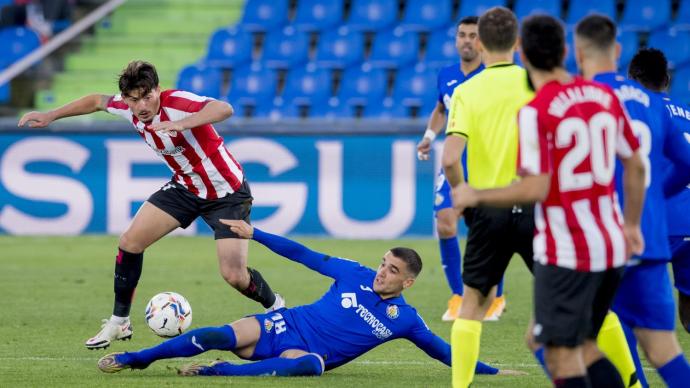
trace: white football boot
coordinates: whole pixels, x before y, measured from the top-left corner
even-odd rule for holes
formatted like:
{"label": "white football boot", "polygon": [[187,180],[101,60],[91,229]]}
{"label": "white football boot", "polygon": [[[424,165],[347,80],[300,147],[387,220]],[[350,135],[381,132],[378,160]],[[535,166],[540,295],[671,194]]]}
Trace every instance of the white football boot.
{"label": "white football boot", "polygon": [[286,307],[286,303],[284,298],[279,294],[275,292],[275,301],[273,305],[266,309],[266,313],[269,313]]}
{"label": "white football boot", "polygon": [[131,339],[133,331],[128,317],[123,323],[119,323],[115,322],[111,319],[103,319],[102,329],[95,336],[86,341],[85,346],[89,349],[104,349],[108,347],[112,341],[119,340],[126,340]]}

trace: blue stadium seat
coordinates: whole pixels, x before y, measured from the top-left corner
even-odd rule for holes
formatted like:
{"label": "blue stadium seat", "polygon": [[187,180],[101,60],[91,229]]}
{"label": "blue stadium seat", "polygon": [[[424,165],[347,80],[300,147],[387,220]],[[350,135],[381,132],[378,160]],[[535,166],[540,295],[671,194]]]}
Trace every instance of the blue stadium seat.
{"label": "blue stadium seat", "polygon": [[319,118],[332,120],[342,118],[354,118],[355,114],[354,110],[352,106],[342,101],[336,97],[332,97],[325,103],[311,105],[309,109],[309,118]]}
{"label": "blue stadium seat", "polygon": [[188,91],[203,96],[215,98],[219,98],[221,93],[222,77],[221,71],[217,69],[201,65],[189,65],[182,69],[178,75],[177,88],[183,90]]}
{"label": "blue stadium seat", "polygon": [[647,31],[652,31],[669,23],[671,19],[671,0],[627,0],[625,3],[625,8],[621,19],[620,24],[624,30]]}
{"label": "blue stadium seat", "polygon": [[5,104],[9,102],[10,98],[10,83],[8,82],[0,87],[0,104]]}
{"label": "blue stadium seat", "polygon": [[317,46],[315,60],[318,66],[330,68],[345,68],[355,63],[362,62],[364,55],[364,38],[362,32],[353,31],[346,27],[341,27],[336,31],[330,31],[326,32],[321,35]]}
{"label": "blue stadium seat", "polygon": [[288,119],[297,119],[301,117],[301,112],[302,108],[297,104],[293,103],[289,101],[285,101],[280,98],[276,98],[274,101],[273,107],[268,115],[269,118],[273,120]]}
{"label": "blue stadium seat", "polygon": [[251,61],[251,56],[253,48],[253,37],[249,32],[241,28],[233,27],[220,29],[215,31],[210,40],[206,60],[206,64],[213,67],[224,68],[234,68],[245,64]]}
{"label": "blue stadium seat", "polygon": [[409,30],[416,31],[429,32],[440,28],[451,23],[452,11],[452,0],[416,0],[416,1],[407,1],[404,11],[403,17],[401,23],[404,28]]}
{"label": "blue stadium seat", "polygon": [[372,68],[371,64],[366,63],[360,66],[356,66],[348,69],[343,73],[340,90],[338,94],[339,100],[343,103],[349,105],[357,105],[366,106],[372,104],[379,103],[386,96],[387,76],[385,71],[378,68]]}
{"label": "blue stadium seat", "polygon": [[411,108],[403,103],[397,102],[392,98],[388,97],[381,102],[365,106],[363,110],[363,117],[368,118],[374,118],[384,120],[405,119],[411,117]]}
{"label": "blue stadium seat", "polygon": [[453,25],[447,29],[438,30],[432,33],[427,41],[427,50],[425,56],[425,63],[430,67],[437,70],[443,67],[459,61],[459,57],[455,43],[457,32],[457,26]]}
{"label": "blue stadium seat", "polygon": [[229,102],[234,105],[240,104],[258,107],[263,105],[272,100],[276,93],[277,85],[277,77],[275,71],[263,67],[259,64],[254,63],[251,67],[235,71],[232,78],[229,92],[225,98]]}
{"label": "blue stadium seat", "polygon": [[560,18],[562,12],[561,7],[561,0],[516,0],[514,8],[514,12],[519,20],[527,16],[534,14],[546,14]]}
{"label": "blue stadium seat", "polygon": [[619,62],[621,69],[625,69],[635,54],[638,50],[639,46],[639,38],[638,33],[634,31],[627,30],[619,33],[617,40],[621,45],[622,50]]}
{"label": "blue stadium seat", "polygon": [[393,31],[381,32],[377,34],[373,42],[371,54],[369,60],[372,66],[382,68],[395,69],[409,65],[417,61],[419,49],[419,37],[418,33],[400,28],[395,28]]}
{"label": "blue stadium seat", "polygon": [[690,61],[690,32],[684,30],[680,30],[673,28],[665,29],[654,32],[650,35],[647,45],[658,49],[664,52],[669,62],[669,67],[676,67]]}
{"label": "blue stadium seat", "polygon": [[37,33],[28,28],[22,27],[10,27],[8,28],[0,29],[0,52],[0,57],[11,62],[23,57],[41,45],[40,39]]}
{"label": "blue stadium seat", "polygon": [[585,16],[592,13],[596,13],[605,15],[616,21],[616,7],[615,0],[597,0],[595,1],[571,1],[566,21],[567,24],[574,24],[576,23]]}
{"label": "blue stadium seat", "polygon": [[309,40],[308,34],[302,31],[297,31],[293,26],[288,26],[281,30],[267,33],[264,42],[262,61],[268,68],[279,68],[283,69],[302,64],[308,60]]}
{"label": "blue stadium seat", "polygon": [[690,28],[690,0],[680,0],[680,3],[674,21],[673,21],[676,26],[681,26],[685,28]]}
{"label": "blue stadium seat", "polygon": [[398,4],[397,0],[353,0],[352,3],[349,17],[346,23],[347,26],[355,30],[362,31],[378,31],[383,30],[391,26],[396,22],[398,11]]}
{"label": "blue stadium seat", "polygon": [[497,6],[507,6],[507,0],[467,0],[461,2],[459,13],[459,18],[470,16],[481,16],[484,12],[490,8]]}
{"label": "blue stadium seat", "polygon": [[575,58],[574,38],[573,29],[571,28],[566,28],[565,32],[566,46],[567,51],[566,56],[564,60],[566,69],[571,73],[577,73],[577,66]]}
{"label": "blue stadium seat", "polygon": [[333,27],[341,23],[343,19],[344,5],[344,0],[300,0],[297,4],[295,17],[293,23],[298,30],[311,32],[314,31],[322,31]]}
{"label": "blue stadium seat", "polygon": [[318,68],[313,63],[306,66],[293,69],[288,72],[283,95],[283,100],[287,103],[291,103],[297,105],[312,105],[322,103],[331,97],[331,83],[332,85],[331,73],[330,69]]}
{"label": "blue stadium seat", "polygon": [[422,63],[410,68],[402,69],[397,73],[392,95],[393,100],[406,106],[422,107],[429,100],[436,101],[438,97],[436,87],[437,76],[435,72]]}
{"label": "blue stadium seat", "polygon": [[284,25],[288,22],[289,0],[247,0],[240,24],[245,28],[251,31],[258,31],[263,32],[275,29]]}
{"label": "blue stadium seat", "polygon": [[690,66],[681,68],[676,71],[673,76],[670,91],[671,96],[676,98],[687,104],[690,104]]}

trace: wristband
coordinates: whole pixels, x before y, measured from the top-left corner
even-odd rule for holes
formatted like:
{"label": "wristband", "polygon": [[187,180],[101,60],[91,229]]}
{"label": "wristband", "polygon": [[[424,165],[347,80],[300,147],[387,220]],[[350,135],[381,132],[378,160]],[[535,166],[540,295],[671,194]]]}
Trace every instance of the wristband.
{"label": "wristband", "polygon": [[428,139],[433,142],[435,139],[437,135],[436,134],[432,129],[428,128],[427,128],[425,132],[423,137]]}

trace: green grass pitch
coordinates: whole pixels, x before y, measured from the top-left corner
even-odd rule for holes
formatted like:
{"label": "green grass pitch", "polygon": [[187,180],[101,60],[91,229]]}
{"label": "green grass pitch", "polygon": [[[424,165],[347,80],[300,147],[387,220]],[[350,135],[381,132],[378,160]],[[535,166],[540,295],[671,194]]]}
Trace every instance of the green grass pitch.
{"label": "green grass pitch", "polygon": [[[188,361],[180,359],[159,361],[146,370],[126,371],[111,375],[101,373],[96,367],[96,360],[107,352],[133,350],[157,344],[160,340],[145,325],[143,315],[144,306],[150,297],[161,291],[176,291],[188,298],[193,308],[193,327],[223,324],[260,311],[260,307],[227,286],[218,274],[214,243],[210,237],[168,237],[156,244],[146,252],[144,270],[133,307],[132,320],[135,329],[132,341],[114,343],[108,350],[88,351],[82,344],[98,330],[100,319],[109,317],[112,303],[112,276],[117,238],[97,236],[48,238],[0,236],[0,386],[59,387],[94,386],[125,387],[179,386],[304,387],[317,386],[340,387],[450,387],[450,369],[427,356],[408,341],[398,340],[379,347],[351,363],[316,378],[278,378],[178,377],[172,368]],[[522,342],[531,307],[531,278],[519,259],[511,263],[506,282],[507,309],[500,321],[484,323],[480,359],[497,366],[525,371],[529,375],[520,377],[478,376],[475,380],[475,387],[527,387],[546,386],[550,384]],[[432,240],[368,241],[315,240],[301,240],[313,248],[330,254],[354,259],[374,267],[388,248],[400,245],[418,249],[424,260],[424,268],[415,286],[405,294],[408,301],[415,306],[431,328],[445,339],[449,340],[450,324],[439,321],[449,295],[439,260],[437,244]],[[309,303],[319,297],[330,284],[329,280],[301,266],[273,254],[256,243],[251,243],[249,264],[259,269],[275,290],[283,294],[290,306]],[[238,360],[231,353],[211,352],[196,357],[199,361],[220,358]],[[663,386],[653,369],[646,369],[652,386]],[[678,335],[685,350],[690,349],[690,336],[679,330]]]}

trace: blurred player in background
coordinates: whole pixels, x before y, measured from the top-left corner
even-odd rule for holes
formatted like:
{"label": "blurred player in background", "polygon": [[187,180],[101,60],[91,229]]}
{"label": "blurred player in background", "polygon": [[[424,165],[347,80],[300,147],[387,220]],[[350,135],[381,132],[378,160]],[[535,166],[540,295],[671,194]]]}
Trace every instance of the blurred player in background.
{"label": "blurred player in background", "polygon": [[[534,265],[535,282],[534,295],[535,322],[533,332],[538,342],[545,345],[547,366],[555,387],[624,387],[616,367],[597,349],[596,338],[613,299],[630,252],[641,253],[644,243],[640,228],[640,221],[644,197],[644,166],[638,150],[639,146],[621,103],[609,88],[571,75],[562,67],[565,54],[565,34],[561,23],[551,16],[537,15],[523,20],[521,36],[521,57],[538,95],[518,113],[520,148],[517,160],[522,179],[506,188],[476,190],[467,185],[454,192],[454,205],[461,211],[464,207],[485,205],[510,207],[515,203],[537,203],[535,210]],[[624,167],[625,216],[622,220],[614,184],[615,157],[617,153]]]}
{"label": "blurred player in background", "polygon": [[[584,77],[611,86],[629,114],[632,128],[640,143],[640,153],[646,169],[645,185],[647,192],[641,224],[645,240],[645,249],[633,258],[627,266],[612,308],[624,324],[632,328],[647,356],[648,360],[657,370],[668,386],[673,387],[687,386],[690,376],[690,366],[685,359],[675,334],[675,306],[667,266],[671,256],[669,247],[664,186],[666,158],[685,171],[690,172],[690,146],[679,129],[675,127],[662,99],[636,82],[616,73],[620,47],[616,42],[616,27],[613,21],[602,15],[587,16],[577,24],[575,32],[575,57]],[[624,184],[617,173],[619,192]],[[685,173],[686,179],[683,184],[690,182],[690,175]],[[622,197],[623,202],[629,199]]]}
{"label": "blurred player in background", "polygon": [[[393,248],[384,255],[376,272],[351,260],[334,257],[314,251],[294,241],[259,230],[240,220],[222,220],[238,237],[255,240],[283,257],[301,264],[335,281],[319,300],[309,305],[280,309],[271,313],[248,316],[225,326],[196,329],[154,347],[131,353],[113,353],[100,359],[98,365],[103,372],[111,373],[130,368],[143,370],[156,360],[178,357],[189,357],[211,350],[231,351],[241,358],[257,362],[241,364],[219,361],[207,365],[193,364],[181,367],[178,372],[183,375],[250,376],[266,375],[275,376],[316,376],[347,363],[385,342],[400,338],[408,339],[430,356],[450,366],[451,360],[450,346],[428,328],[415,309],[405,301],[401,293],[413,285],[422,268],[421,258],[414,250],[407,248]],[[475,370],[481,374],[522,374],[514,371],[502,371],[479,362]]]}
{"label": "blurred player in background", "polygon": [[220,218],[249,220],[252,201],[250,189],[240,165],[227,150],[212,124],[228,119],[233,113],[232,107],[227,103],[179,90],[160,90],[156,67],[146,62],[133,60],[119,76],[120,95],[91,94],[52,111],[27,113],[19,120],[19,126],[44,127],[61,118],[103,111],[120,116],[132,123],[138,133],[152,150],[165,162],[173,173],[172,179],[143,203],[129,226],[120,237],[115,266],[114,285],[115,298],[112,316],[106,320],[100,332],[85,342],[88,349],[107,348],[112,341],[131,338],[132,332],[129,316],[134,292],[142,272],[144,249],[179,227],[186,228],[200,215],[214,231],[221,276],[233,287],[270,310],[284,307],[284,300],[274,293],[258,271],[247,267],[248,243],[219,222]]}
{"label": "blurred player in background", "polygon": [[[435,108],[431,114],[423,138],[417,145],[418,156],[419,160],[428,160],[432,143],[447,123],[447,113],[450,109],[451,98],[456,87],[480,72],[484,68],[479,51],[477,25],[479,17],[471,16],[460,20],[457,25],[455,41],[455,46],[462,61],[441,69],[437,78],[438,100]],[[441,260],[447,281],[452,293],[446,312],[442,316],[442,321],[453,321],[457,318],[462,301],[463,289],[461,273],[461,255],[457,235],[457,228],[458,218],[452,208],[450,188],[442,169],[436,179],[434,206],[437,233],[439,238]],[[498,320],[505,307],[505,299],[503,295],[503,280],[498,287],[496,298],[487,312],[485,320]],[[467,174],[465,153],[463,153],[462,163],[465,175]]]}
{"label": "blurred player in background", "polygon": [[[517,46],[518,22],[514,14],[505,7],[493,7],[480,17],[478,23],[478,34],[485,69],[455,89],[453,94],[442,160],[445,175],[452,190],[456,189],[464,180],[460,159],[467,143],[467,158],[468,180],[472,185],[481,188],[501,187],[509,184],[517,178],[515,160],[517,153],[517,111],[534,96],[528,88],[526,71],[513,63],[513,53]],[[533,263],[532,240],[534,233],[533,205],[522,207],[517,205],[509,209],[482,206],[468,210],[464,215],[469,229],[463,267],[464,296],[458,319],[454,322],[451,334],[451,342],[453,349],[453,382],[455,386],[466,387],[472,382],[475,363],[479,353],[482,322],[495,297],[496,290],[514,253],[519,253],[531,272]]]}

